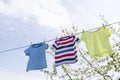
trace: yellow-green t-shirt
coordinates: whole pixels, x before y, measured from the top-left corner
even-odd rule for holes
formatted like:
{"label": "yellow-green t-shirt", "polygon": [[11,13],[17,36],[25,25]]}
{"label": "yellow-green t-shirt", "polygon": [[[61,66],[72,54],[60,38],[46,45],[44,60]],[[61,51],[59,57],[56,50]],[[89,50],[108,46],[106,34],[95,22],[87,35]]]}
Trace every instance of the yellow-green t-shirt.
{"label": "yellow-green t-shirt", "polygon": [[110,55],[114,53],[111,46],[109,40],[110,35],[111,37],[112,31],[112,30],[105,27],[101,27],[96,31],[92,32],[84,31],[81,35],[81,41],[84,41],[88,50],[88,52],[91,57],[92,58],[101,57]]}

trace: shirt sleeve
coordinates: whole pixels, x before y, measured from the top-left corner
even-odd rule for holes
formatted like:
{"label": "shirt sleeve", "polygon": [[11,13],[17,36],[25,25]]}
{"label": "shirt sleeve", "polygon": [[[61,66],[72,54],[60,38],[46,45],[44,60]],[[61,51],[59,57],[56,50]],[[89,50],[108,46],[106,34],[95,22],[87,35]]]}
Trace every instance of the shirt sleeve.
{"label": "shirt sleeve", "polygon": [[80,39],[80,41],[84,41],[84,32],[82,32]]}
{"label": "shirt sleeve", "polygon": [[52,44],[51,49],[56,50],[57,48],[56,44],[57,45],[54,41],[54,44]]}
{"label": "shirt sleeve", "polygon": [[109,28],[105,28],[105,31],[108,37],[110,37],[112,34],[113,33],[112,29]]}
{"label": "shirt sleeve", "polygon": [[45,44],[45,49],[48,49],[49,47],[49,45],[47,44]]}
{"label": "shirt sleeve", "polygon": [[28,48],[24,51],[26,56],[29,56],[30,54],[31,47]]}
{"label": "shirt sleeve", "polygon": [[76,37],[76,38],[75,42],[79,43],[80,42],[79,38]]}

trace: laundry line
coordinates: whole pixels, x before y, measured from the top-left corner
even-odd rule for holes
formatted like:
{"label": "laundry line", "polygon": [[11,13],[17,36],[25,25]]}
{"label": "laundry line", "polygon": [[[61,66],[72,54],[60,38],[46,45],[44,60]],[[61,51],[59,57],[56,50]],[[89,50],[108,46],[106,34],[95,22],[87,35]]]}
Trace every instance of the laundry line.
{"label": "laundry line", "polygon": [[[7,52],[19,49],[24,48],[29,46],[31,45],[24,45],[26,46],[22,46],[18,47],[5,50],[1,51],[0,52],[1,53]],[[120,23],[120,21],[119,21],[105,25],[102,26],[108,26],[113,25],[119,23]],[[98,28],[93,28],[86,31],[89,31],[94,30],[99,28],[101,27],[96,27]],[[47,40],[46,42],[50,42],[54,40],[57,40],[55,39],[49,39],[51,40]],[[75,34],[72,35],[77,35],[82,33],[83,32],[79,32]]]}

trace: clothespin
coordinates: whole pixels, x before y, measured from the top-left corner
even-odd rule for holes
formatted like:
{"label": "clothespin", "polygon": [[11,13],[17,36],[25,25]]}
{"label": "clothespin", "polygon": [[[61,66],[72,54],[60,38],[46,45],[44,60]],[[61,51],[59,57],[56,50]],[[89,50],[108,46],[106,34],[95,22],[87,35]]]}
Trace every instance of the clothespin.
{"label": "clothespin", "polygon": [[56,41],[58,39],[56,35]]}
{"label": "clothespin", "polygon": [[82,29],[82,32],[84,32],[84,29]]}
{"label": "clothespin", "polygon": [[46,43],[46,40],[44,38],[44,43]]}
{"label": "clothespin", "polygon": [[73,36],[73,32],[71,32],[70,36]]}
{"label": "clothespin", "polygon": [[106,25],[102,24],[103,28],[105,28],[105,26]]}
{"label": "clothespin", "polygon": [[31,41],[30,45],[34,44],[32,43]]}
{"label": "clothespin", "polygon": [[44,40],[44,44],[48,45],[47,46],[47,48],[50,46],[47,42],[45,38]]}
{"label": "clothespin", "polygon": [[72,31],[69,36],[73,36],[74,34]]}

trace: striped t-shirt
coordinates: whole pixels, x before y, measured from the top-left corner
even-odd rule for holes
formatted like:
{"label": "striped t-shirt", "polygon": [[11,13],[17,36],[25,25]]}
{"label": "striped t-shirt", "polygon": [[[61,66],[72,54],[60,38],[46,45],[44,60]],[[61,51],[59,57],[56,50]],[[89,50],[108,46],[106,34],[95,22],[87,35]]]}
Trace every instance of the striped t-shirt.
{"label": "striped t-shirt", "polygon": [[79,42],[79,38],[77,38],[74,36],[65,36],[67,37],[58,38],[60,39],[56,40],[52,46],[55,50],[55,65],[58,66],[64,64],[71,64],[77,62],[77,54],[76,45],[75,45],[78,40]]}

